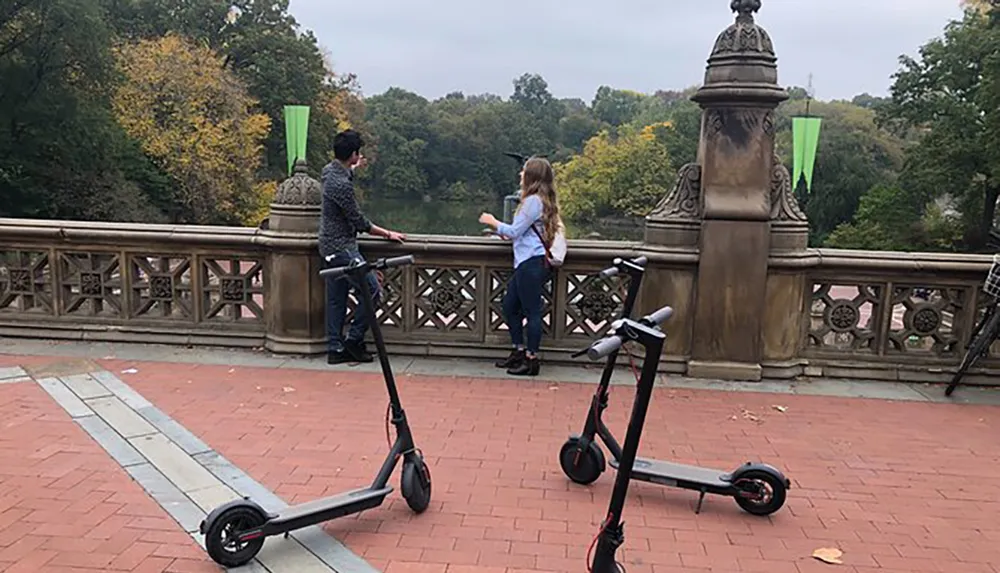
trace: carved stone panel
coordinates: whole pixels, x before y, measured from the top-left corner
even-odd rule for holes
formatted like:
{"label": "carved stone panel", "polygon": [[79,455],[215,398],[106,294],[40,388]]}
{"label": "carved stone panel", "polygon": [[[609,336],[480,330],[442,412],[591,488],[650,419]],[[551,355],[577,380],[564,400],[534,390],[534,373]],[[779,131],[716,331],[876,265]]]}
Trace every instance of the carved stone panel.
{"label": "carved stone panel", "polygon": [[775,221],[807,221],[807,216],[800,208],[794,193],[789,172],[776,155],[773,160],[770,197],[771,203],[771,209],[770,220]]}
{"label": "carved stone panel", "polygon": [[111,318],[124,318],[124,313],[120,257],[117,253],[95,252],[75,252],[69,251],[60,253],[61,311],[64,315],[71,315]]}
{"label": "carved stone panel", "polygon": [[451,332],[476,332],[478,325],[479,317],[476,293],[480,283],[478,270],[473,268],[438,268],[418,267],[414,269],[415,287],[413,303],[414,307],[414,328],[423,331],[433,330],[443,334]]}
{"label": "carved stone panel", "polygon": [[663,197],[646,218],[655,221],[662,221],[668,219],[698,219],[701,214],[701,166],[696,163],[690,163],[685,165],[679,170],[677,180],[669,194]]}
{"label": "carved stone panel", "polygon": [[48,253],[44,251],[13,250],[11,251],[0,251],[0,314],[45,314],[50,315],[54,313],[54,303],[52,277],[52,272]]}
{"label": "carved stone panel", "polygon": [[565,321],[565,333],[569,336],[584,336],[588,338],[595,338],[605,334],[605,330],[612,321],[618,318],[621,313],[628,287],[628,277],[620,275],[612,278],[604,278],[597,274],[572,273],[567,276],[567,299]]}
{"label": "carved stone panel", "polygon": [[131,292],[130,301],[130,316],[139,317],[193,320],[194,312],[192,285],[192,267],[190,255],[131,255],[129,267]]}
{"label": "carved stone panel", "polygon": [[220,256],[218,257],[204,257],[200,259],[202,320],[213,322],[262,322],[264,313],[263,259]]}
{"label": "carved stone panel", "polygon": [[940,357],[954,355],[960,350],[956,318],[963,316],[968,294],[965,289],[910,285],[894,285],[891,302],[892,308],[892,320],[888,333],[887,353],[929,354]]}
{"label": "carved stone panel", "polygon": [[874,354],[878,352],[877,337],[879,330],[878,322],[882,307],[882,295],[885,287],[878,284],[859,283],[839,284],[831,282],[814,283],[809,319],[808,348],[825,351],[835,351],[868,354]]}

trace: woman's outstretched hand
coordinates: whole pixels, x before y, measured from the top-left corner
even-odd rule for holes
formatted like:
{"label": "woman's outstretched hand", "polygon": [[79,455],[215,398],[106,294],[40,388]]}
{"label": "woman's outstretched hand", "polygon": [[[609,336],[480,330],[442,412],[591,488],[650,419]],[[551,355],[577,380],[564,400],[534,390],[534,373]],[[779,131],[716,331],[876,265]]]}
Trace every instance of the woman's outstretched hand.
{"label": "woman's outstretched hand", "polygon": [[499,222],[492,214],[484,212],[479,216],[479,222],[494,228],[498,227]]}

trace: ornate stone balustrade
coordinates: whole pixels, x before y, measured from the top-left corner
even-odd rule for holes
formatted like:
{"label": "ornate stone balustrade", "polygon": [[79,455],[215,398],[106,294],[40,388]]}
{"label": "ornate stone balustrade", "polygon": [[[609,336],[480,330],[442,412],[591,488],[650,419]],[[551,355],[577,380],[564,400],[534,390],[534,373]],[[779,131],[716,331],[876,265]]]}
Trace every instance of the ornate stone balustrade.
{"label": "ornate stone balustrade", "polygon": [[[0,219],[0,336],[260,347],[282,352],[309,353],[323,351],[323,284],[314,271],[320,268],[314,240],[261,229],[67,222]],[[980,289],[991,260],[986,256],[918,254],[807,249],[771,253],[768,262],[766,304],[759,309],[763,345],[762,376],[785,378],[803,375],[941,381],[955,368],[984,305],[993,303]],[[386,295],[378,316],[393,353],[481,358],[501,355],[509,345],[499,306],[511,268],[509,246],[494,239],[415,235],[405,246],[370,240],[362,244],[369,257],[414,253],[416,265],[393,269],[382,278]],[[677,308],[661,367],[665,372],[687,372],[692,340],[704,325],[693,324],[699,258],[696,248],[667,248],[638,243],[572,240],[566,265],[558,271],[546,290],[544,349],[548,360],[561,360],[601,334],[620,309],[626,285],[618,279],[602,279],[596,274],[616,256],[646,256],[651,260],[638,303],[639,313],[666,303]],[[268,274],[290,260],[299,261],[311,277],[300,282]],[[982,374],[1000,368],[997,351],[969,381],[989,382]]]}

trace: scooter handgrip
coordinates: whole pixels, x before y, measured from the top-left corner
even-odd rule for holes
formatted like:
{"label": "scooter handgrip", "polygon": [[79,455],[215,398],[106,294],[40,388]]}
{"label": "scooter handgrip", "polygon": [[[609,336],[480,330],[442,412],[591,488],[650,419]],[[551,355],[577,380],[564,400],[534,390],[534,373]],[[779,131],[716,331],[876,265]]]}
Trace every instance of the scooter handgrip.
{"label": "scooter handgrip", "polygon": [[413,255],[407,255],[403,256],[390,258],[385,259],[385,267],[388,268],[399,266],[403,266],[413,264],[415,259]]}
{"label": "scooter handgrip", "polygon": [[588,358],[594,361],[596,361],[606,357],[616,350],[620,349],[623,343],[623,339],[618,335],[613,335],[599,340],[592,344],[587,351]]}
{"label": "scooter handgrip", "polygon": [[671,306],[665,306],[643,318],[644,321],[654,326],[658,326],[671,317],[674,311]]}
{"label": "scooter handgrip", "polygon": [[648,262],[648,258],[645,256],[641,256],[631,260],[631,263],[637,266],[641,266],[644,267]]}
{"label": "scooter handgrip", "polygon": [[609,278],[615,276],[619,274],[619,269],[613,266],[603,270],[599,273],[602,278]]}
{"label": "scooter handgrip", "polygon": [[342,266],[340,267],[335,267],[323,269],[319,271],[319,275],[324,278],[333,279],[339,278],[346,274],[349,269],[349,266]]}

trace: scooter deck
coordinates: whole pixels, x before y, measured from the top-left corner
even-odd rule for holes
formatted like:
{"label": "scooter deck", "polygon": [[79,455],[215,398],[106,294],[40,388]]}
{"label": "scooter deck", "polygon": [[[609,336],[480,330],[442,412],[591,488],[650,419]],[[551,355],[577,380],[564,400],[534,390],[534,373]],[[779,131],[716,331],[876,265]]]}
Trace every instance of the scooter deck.
{"label": "scooter deck", "polygon": [[269,528],[281,530],[292,530],[327,521],[380,506],[384,500],[393,490],[390,485],[380,489],[362,488],[315,500],[286,508],[278,513],[268,524]]}
{"label": "scooter deck", "polygon": [[[632,478],[641,481],[676,487],[690,487],[695,484],[714,489],[721,489],[730,487],[729,474],[719,470],[670,462],[640,458],[636,458],[632,472]],[[613,459],[609,461],[609,465],[617,470],[620,466],[617,460]]]}

